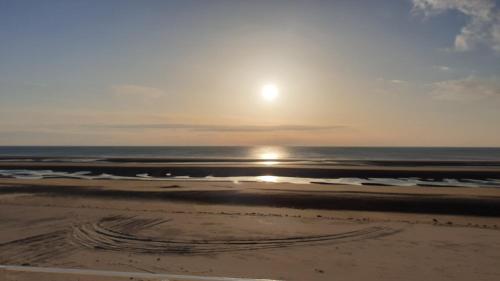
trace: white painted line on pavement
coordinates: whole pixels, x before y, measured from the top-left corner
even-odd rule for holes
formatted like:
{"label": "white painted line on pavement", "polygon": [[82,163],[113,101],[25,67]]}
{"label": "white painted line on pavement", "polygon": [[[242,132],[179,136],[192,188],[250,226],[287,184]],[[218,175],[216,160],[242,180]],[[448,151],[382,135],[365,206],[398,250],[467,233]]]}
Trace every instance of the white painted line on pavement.
{"label": "white painted line on pavement", "polygon": [[213,277],[203,276],[181,275],[172,274],[154,273],[131,272],[113,271],[100,270],[80,269],[63,268],[43,267],[22,266],[8,265],[0,265],[0,270],[25,272],[44,273],[75,274],[99,276],[118,277],[127,277],[146,278],[161,279],[164,281],[184,280],[189,281],[277,281],[279,280],[263,279],[234,278],[228,277]]}

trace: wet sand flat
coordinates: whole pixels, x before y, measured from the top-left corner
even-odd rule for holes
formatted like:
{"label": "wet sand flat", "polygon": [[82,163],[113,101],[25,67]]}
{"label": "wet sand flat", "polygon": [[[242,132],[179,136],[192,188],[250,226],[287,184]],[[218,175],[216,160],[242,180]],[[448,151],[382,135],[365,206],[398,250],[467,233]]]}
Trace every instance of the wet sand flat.
{"label": "wet sand flat", "polygon": [[297,164],[283,165],[273,165],[241,163],[223,163],[215,165],[214,163],[154,163],[120,162],[92,162],[88,163],[54,162],[0,162],[0,169],[55,170],[65,172],[75,172],[88,171],[95,175],[105,173],[120,176],[134,177],[138,174],[147,174],[154,177],[163,177],[167,174],[178,176],[188,175],[196,177],[214,176],[218,177],[271,175],[280,176],[315,178],[358,177],[383,177],[388,178],[409,177],[432,178],[436,179],[453,178],[481,179],[494,178],[498,179],[500,175],[500,165],[485,166],[465,165],[457,166],[452,163],[437,165],[428,165],[424,162],[420,164],[413,162],[400,162],[394,163],[388,162],[382,165],[379,163],[363,165],[301,165]]}

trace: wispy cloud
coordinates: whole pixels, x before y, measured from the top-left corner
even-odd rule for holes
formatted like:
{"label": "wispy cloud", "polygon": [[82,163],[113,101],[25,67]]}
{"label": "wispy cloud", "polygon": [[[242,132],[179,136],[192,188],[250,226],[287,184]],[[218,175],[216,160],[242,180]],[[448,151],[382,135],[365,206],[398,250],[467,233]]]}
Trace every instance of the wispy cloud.
{"label": "wispy cloud", "polygon": [[433,83],[432,86],[431,95],[437,99],[462,101],[473,100],[477,100],[490,97],[500,97],[500,84],[498,79],[482,79],[472,76],[463,79],[442,81]]}
{"label": "wispy cloud", "polygon": [[432,67],[434,68],[441,71],[445,72],[449,72],[454,70],[451,67],[443,65],[437,65]]}
{"label": "wispy cloud", "polygon": [[459,34],[455,35],[454,45],[454,49],[458,51],[467,51],[472,49],[481,44],[487,45],[500,54],[500,10],[495,4],[495,0],[413,0],[413,12],[422,12],[426,16],[434,16],[452,10],[458,11],[468,17],[468,22],[462,28]]}
{"label": "wispy cloud", "polygon": [[113,94],[119,96],[137,96],[151,98],[157,98],[162,96],[166,94],[163,90],[156,88],[139,85],[129,84],[122,84],[120,85],[115,85],[111,87]]}
{"label": "wispy cloud", "polygon": [[406,94],[410,92],[412,87],[411,83],[408,81],[397,79],[393,79],[378,78],[374,81],[373,88],[373,89],[376,93],[381,94]]}
{"label": "wispy cloud", "polygon": [[121,129],[175,129],[196,131],[203,132],[267,132],[290,131],[323,131],[347,128],[347,126],[336,125],[328,126],[291,125],[205,125],[195,124],[173,123],[167,123],[163,124],[117,124],[95,125],[91,125],[91,127]]}

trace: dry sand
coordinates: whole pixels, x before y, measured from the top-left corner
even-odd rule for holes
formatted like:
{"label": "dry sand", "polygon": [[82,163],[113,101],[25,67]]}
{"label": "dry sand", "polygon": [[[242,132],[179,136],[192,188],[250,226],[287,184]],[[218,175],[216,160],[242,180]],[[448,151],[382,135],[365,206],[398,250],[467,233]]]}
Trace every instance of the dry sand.
{"label": "dry sand", "polygon": [[[50,179],[34,180],[0,179],[0,264],[42,267],[73,268],[195,275],[299,280],[500,280],[500,190],[492,188],[422,188],[330,186],[259,183],[195,182],[147,182],[143,181]],[[102,281],[131,280],[127,278],[30,273],[0,270],[0,280],[97,280]],[[478,210],[482,201],[486,210]]]}

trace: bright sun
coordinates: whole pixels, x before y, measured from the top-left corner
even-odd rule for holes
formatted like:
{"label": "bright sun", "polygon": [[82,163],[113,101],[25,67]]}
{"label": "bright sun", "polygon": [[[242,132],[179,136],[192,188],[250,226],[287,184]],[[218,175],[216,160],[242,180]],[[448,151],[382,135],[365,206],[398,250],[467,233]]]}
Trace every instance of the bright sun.
{"label": "bright sun", "polygon": [[278,96],[279,94],[279,88],[274,84],[267,84],[263,86],[261,90],[261,94],[264,99],[265,100],[270,102],[275,100]]}

